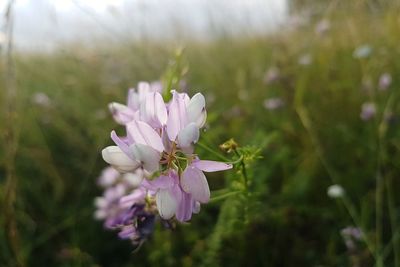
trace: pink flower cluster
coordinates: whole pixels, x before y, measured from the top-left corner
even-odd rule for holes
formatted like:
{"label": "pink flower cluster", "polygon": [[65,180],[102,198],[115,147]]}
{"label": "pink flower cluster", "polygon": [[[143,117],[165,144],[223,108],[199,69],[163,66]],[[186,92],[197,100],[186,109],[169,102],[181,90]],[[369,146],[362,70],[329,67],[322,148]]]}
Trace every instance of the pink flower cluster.
{"label": "pink flower cluster", "polygon": [[[121,173],[132,173],[141,170],[144,178],[138,188],[146,193],[145,203],[157,211],[163,220],[167,220],[174,217],[179,221],[183,222],[191,219],[192,214],[200,212],[200,205],[209,201],[210,197],[210,190],[204,172],[212,172],[230,169],[233,165],[220,162],[202,160],[194,153],[195,145],[199,141],[200,130],[205,124],[207,115],[205,107],[205,98],[200,92],[190,98],[186,93],[179,93],[172,89],[172,99],[166,104],[161,94],[160,87],[141,81],[136,89],[129,89],[127,104],[111,103],[109,107],[116,122],[125,126],[126,136],[119,137],[114,130],[110,133],[115,146],[108,146],[102,150],[103,159]],[[129,195],[124,197],[124,200],[129,199]],[[134,206],[134,200],[129,205]]]}

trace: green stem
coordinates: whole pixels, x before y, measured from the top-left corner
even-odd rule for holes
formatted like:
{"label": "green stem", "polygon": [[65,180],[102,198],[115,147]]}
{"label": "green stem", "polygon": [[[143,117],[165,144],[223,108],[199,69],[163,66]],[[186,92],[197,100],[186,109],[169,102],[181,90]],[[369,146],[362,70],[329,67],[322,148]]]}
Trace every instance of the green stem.
{"label": "green stem", "polygon": [[232,192],[228,192],[228,193],[217,196],[210,199],[209,203],[213,203],[218,201],[223,200],[227,198],[238,194],[242,192],[240,191],[234,191]]}
{"label": "green stem", "polygon": [[198,142],[197,145],[203,149],[211,153],[220,159],[227,162],[230,160],[228,159],[219,153],[215,151],[206,145],[200,142]]}
{"label": "green stem", "polygon": [[243,155],[240,155],[238,151],[235,149],[234,151],[237,156],[238,156],[240,160],[241,158],[240,162],[242,174],[244,178],[244,182],[246,193],[247,195],[248,191],[248,179],[247,172],[245,164]]}
{"label": "green stem", "polygon": [[[386,102],[384,110],[380,122],[377,126],[377,164],[376,187],[376,207],[375,205],[376,211],[376,263],[377,267],[384,267],[383,248],[383,210],[384,206],[383,204],[385,185],[385,178],[382,174],[382,170],[385,162],[385,146],[384,142],[388,126],[386,119],[387,114],[389,114],[391,108],[395,101],[394,94],[391,94]],[[395,220],[390,219],[392,232],[395,227]],[[390,209],[390,198],[388,195],[389,216],[392,217],[391,215],[392,211]],[[398,252],[394,251],[395,257],[398,257]]]}
{"label": "green stem", "polygon": [[[392,177],[389,178],[391,179],[386,179],[387,200],[388,201],[389,213],[390,220],[391,224],[391,231],[394,237],[395,233],[395,228],[397,219],[396,216],[396,209],[394,201],[393,188]],[[394,261],[394,266],[396,267],[400,267],[400,257],[399,259],[400,248],[399,244],[398,239],[393,237],[391,241],[392,247],[393,245]],[[383,253],[382,252],[382,257],[384,257]]]}
{"label": "green stem", "polygon": [[383,227],[382,223],[383,215],[382,208],[383,210],[383,181],[382,177],[379,172],[376,177],[376,234],[376,266],[379,267],[383,267],[382,248],[382,233]]}

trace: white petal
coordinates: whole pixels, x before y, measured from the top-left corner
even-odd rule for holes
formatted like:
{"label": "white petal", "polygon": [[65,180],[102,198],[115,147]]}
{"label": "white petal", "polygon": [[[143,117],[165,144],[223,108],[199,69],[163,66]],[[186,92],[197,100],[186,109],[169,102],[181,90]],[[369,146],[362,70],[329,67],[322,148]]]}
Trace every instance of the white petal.
{"label": "white petal", "polygon": [[181,179],[181,185],[184,191],[188,193],[192,194],[193,199],[198,201],[201,203],[207,203],[210,198],[210,190],[204,173],[200,170],[192,166],[188,166],[183,173]]}
{"label": "white petal", "polygon": [[139,167],[140,167],[140,162],[136,161],[133,160],[126,155],[119,147],[115,146],[108,146],[102,150],[102,156],[104,160],[105,161],[116,169],[121,172],[127,172],[135,170]]}
{"label": "white petal", "polygon": [[187,111],[188,121],[190,122],[194,122],[199,128],[203,127],[206,120],[205,100],[204,96],[200,93],[198,93],[192,97],[187,107]]}
{"label": "white petal", "polygon": [[177,207],[177,202],[174,196],[173,197],[168,189],[162,189],[157,192],[156,197],[156,202],[157,206],[160,216],[164,219],[169,219],[173,217],[176,211]]}
{"label": "white petal", "polygon": [[130,148],[134,157],[142,164],[144,169],[151,173],[157,171],[159,168],[159,162],[161,158],[161,154],[156,150],[149,146],[141,144],[135,144],[130,147]]}
{"label": "white petal", "polygon": [[138,170],[134,173],[127,173],[123,175],[123,180],[125,181],[131,186],[135,188],[139,186],[141,183],[143,179],[143,176],[142,171]]}
{"label": "white petal", "polygon": [[103,197],[96,197],[95,200],[95,206],[100,209],[102,208],[106,208],[108,205],[108,201]]}
{"label": "white petal", "polygon": [[191,123],[179,132],[177,141],[179,146],[185,148],[185,147],[189,147],[198,141],[199,137],[199,129],[196,125],[195,123]]}

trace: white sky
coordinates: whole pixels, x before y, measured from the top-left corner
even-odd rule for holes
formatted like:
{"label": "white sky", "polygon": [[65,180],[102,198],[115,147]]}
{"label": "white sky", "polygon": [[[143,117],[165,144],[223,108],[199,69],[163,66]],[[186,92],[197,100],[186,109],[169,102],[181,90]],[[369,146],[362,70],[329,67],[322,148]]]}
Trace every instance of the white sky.
{"label": "white sky", "polygon": [[[16,0],[15,11],[15,25],[14,36],[17,47],[24,49],[35,49],[44,50],[53,48],[61,43],[73,41],[91,42],[96,37],[105,37],[113,41],[120,41],[124,39],[151,38],[212,38],[216,33],[236,34],[268,32],[275,28],[286,20],[288,11],[287,0]],[[0,0],[0,21],[3,25],[3,14],[8,0]]]}

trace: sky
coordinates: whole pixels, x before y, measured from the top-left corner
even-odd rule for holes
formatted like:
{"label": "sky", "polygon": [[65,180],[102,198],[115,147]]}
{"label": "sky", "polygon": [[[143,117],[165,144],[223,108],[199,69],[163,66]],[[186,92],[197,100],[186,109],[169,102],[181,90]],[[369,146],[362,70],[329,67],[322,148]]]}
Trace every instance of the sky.
{"label": "sky", "polygon": [[[43,50],[53,49],[59,45],[69,42],[78,42],[89,43],[99,37],[112,41],[119,41],[127,39],[153,38],[157,39],[190,38],[208,39],[220,34],[243,34],[266,33],[275,29],[287,19],[288,8],[287,0],[16,0],[14,11],[15,22],[14,31],[14,39],[18,49]],[[4,11],[8,0],[0,0],[0,7],[1,23],[4,24]]]}

